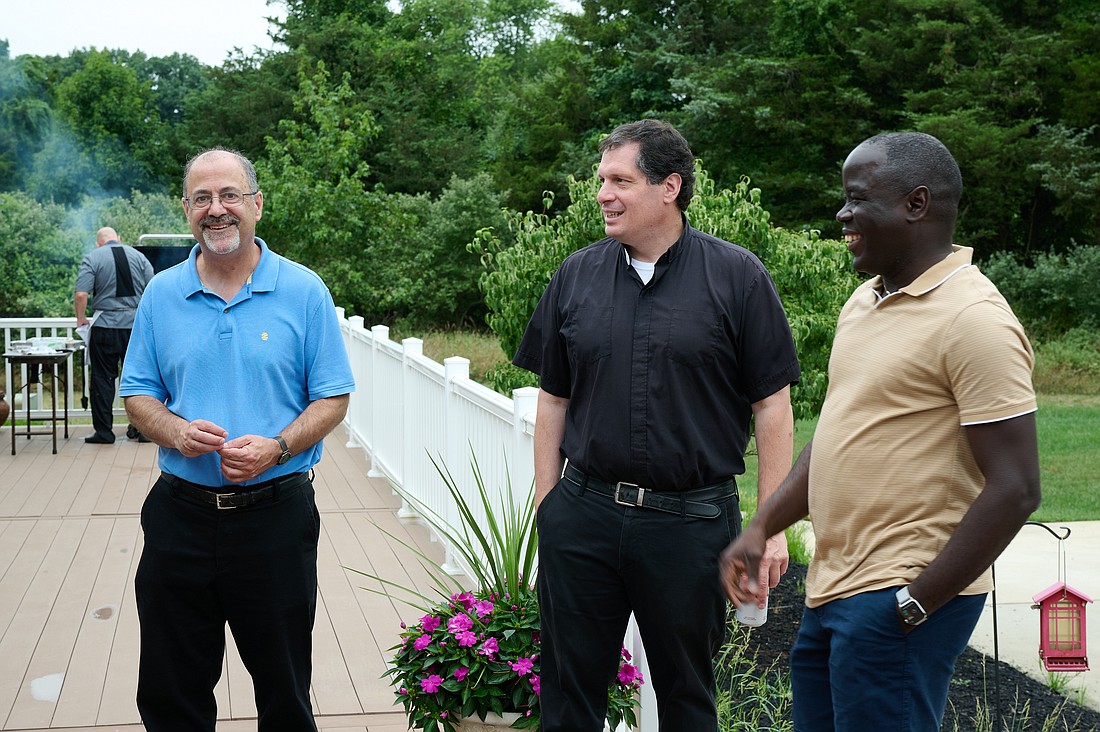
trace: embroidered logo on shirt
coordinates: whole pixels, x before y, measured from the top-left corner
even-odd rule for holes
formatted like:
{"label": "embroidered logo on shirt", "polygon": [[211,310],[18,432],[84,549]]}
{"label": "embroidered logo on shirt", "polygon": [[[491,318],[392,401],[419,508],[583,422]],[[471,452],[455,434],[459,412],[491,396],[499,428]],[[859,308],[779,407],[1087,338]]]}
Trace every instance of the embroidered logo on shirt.
{"label": "embroidered logo on shirt", "polygon": [[261,340],[266,341],[270,338],[267,332],[263,332],[261,335]]}

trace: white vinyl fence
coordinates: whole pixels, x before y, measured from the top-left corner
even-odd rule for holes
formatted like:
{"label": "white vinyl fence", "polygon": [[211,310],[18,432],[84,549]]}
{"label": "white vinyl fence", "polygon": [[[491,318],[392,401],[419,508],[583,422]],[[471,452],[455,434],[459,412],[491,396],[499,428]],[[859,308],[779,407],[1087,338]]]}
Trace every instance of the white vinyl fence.
{"label": "white vinyl fence", "polygon": [[[29,397],[31,420],[49,419],[51,413],[49,398],[50,390],[48,381],[30,385],[30,389],[18,388],[26,384],[28,369],[26,364],[13,365],[4,359],[4,385],[0,389],[6,392],[5,400],[12,406],[12,419],[18,407],[20,419],[25,417],[26,401]],[[75,317],[56,318],[0,318],[0,352],[11,352],[11,342],[38,337],[76,338],[75,332],[76,324]],[[82,397],[88,395],[85,387],[83,394],[76,382],[87,385],[88,369],[84,352],[76,352],[68,359],[61,370],[58,387],[59,413],[63,394],[68,404],[70,418],[91,418],[90,409],[83,404]],[[115,399],[115,415],[124,415],[122,401]],[[80,379],[74,379],[74,375],[80,375]]]}
{"label": "white vinyl fence", "polygon": [[[499,492],[510,489],[518,506],[529,499],[533,483],[533,438],[538,389],[528,387],[514,390],[512,400],[469,379],[469,360],[461,357],[446,358],[442,365],[422,355],[422,340],[408,337],[399,344],[389,339],[389,329],[383,325],[365,329],[362,317],[345,318],[338,307],[357,386],[351,400],[347,421],[350,445],[364,448],[374,476],[384,477],[457,527],[460,523],[452,499],[428,455],[446,467],[469,505],[482,509],[471,467],[471,456],[475,457],[493,506],[501,505]],[[649,682],[642,687],[642,707],[639,714],[638,732],[657,731],[656,699]],[[632,620],[625,643],[648,682],[650,675],[641,641]],[[463,572],[461,556],[447,549],[447,568]],[[402,512],[410,517],[415,513],[407,503]]]}

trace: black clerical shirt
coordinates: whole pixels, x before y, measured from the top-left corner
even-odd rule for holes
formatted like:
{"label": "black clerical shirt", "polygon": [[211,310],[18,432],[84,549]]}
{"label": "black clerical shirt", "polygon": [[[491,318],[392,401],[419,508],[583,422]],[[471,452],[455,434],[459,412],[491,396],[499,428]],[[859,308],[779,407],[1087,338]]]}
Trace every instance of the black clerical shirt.
{"label": "black clerical shirt", "polygon": [[658,260],[652,280],[645,286],[631,265],[624,245],[608,237],[570,255],[555,274],[536,309],[512,363],[539,374],[541,389],[569,400],[561,453],[582,471],[610,482],[629,482],[660,491],[688,490],[743,474],[752,404],[798,381],[800,372],[790,328],[770,275],[754,254],[690,227],[686,222],[682,237]]}

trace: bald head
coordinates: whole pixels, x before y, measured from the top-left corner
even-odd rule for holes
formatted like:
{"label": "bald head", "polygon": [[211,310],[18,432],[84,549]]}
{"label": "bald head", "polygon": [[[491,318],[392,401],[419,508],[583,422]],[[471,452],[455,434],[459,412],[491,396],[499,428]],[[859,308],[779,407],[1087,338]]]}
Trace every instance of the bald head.
{"label": "bald head", "polygon": [[104,227],[97,230],[96,243],[97,247],[102,246],[110,241],[118,241],[119,239],[117,232],[111,227]]}

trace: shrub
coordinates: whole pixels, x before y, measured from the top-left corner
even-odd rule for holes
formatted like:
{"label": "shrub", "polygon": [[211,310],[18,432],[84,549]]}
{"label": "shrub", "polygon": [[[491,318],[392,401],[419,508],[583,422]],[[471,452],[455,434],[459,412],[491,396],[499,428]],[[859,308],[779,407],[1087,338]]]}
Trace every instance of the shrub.
{"label": "shrub", "polygon": [[1038,255],[1030,266],[1017,257],[1003,252],[993,254],[982,266],[982,270],[998,287],[1033,337],[1058,336],[1076,327],[1095,328],[1100,326],[1100,246],[1078,246],[1063,254],[1051,252]]}

